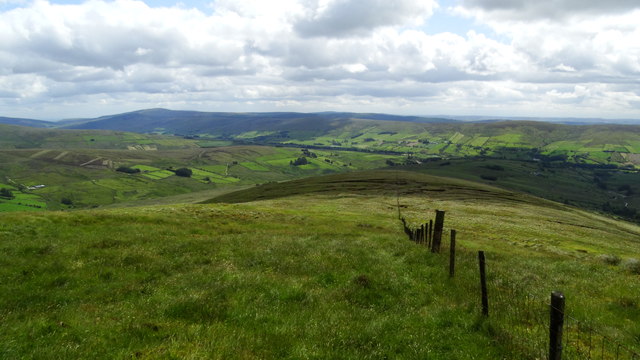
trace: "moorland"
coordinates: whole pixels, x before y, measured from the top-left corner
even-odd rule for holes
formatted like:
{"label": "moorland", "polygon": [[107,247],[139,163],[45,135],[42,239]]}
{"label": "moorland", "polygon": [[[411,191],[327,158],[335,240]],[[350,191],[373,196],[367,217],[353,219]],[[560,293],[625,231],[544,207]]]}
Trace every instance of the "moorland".
{"label": "moorland", "polygon": [[[340,358],[537,359],[548,349],[547,329],[536,320],[548,318],[547,301],[552,290],[563,290],[574,324],[567,333],[577,335],[565,347],[576,356],[588,345],[585,328],[596,330],[589,342],[609,338],[602,356],[616,356],[616,350],[638,348],[640,309],[638,293],[640,267],[639,184],[640,125],[574,125],[504,121],[477,123],[375,114],[225,114],[155,110],[53,123],[17,119],[0,124],[0,204],[0,358],[180,358],[259,359]],[[423,245],[407,240],[399,217],[414,227],[430,219],[435,209],[446,210],[445,235],[455,228],[458,238],[456,277],[448,277],[448,254],[433,254]],[[488,318],[480,314],[476,251],[487,253],[491,314]],[[518,316],[498,316],[500,309],[509,309]]]}

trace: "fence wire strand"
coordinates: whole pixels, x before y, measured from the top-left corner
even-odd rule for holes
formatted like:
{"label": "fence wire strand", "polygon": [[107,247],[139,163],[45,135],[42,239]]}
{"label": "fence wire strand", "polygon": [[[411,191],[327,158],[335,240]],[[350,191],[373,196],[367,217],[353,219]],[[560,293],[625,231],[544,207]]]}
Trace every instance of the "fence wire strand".
{"label": "fence wire strand", "polygon": [[[498,340],[508,345],[513,351],[513,359],[549,359],[550,315],[552,308],[549,299],[549,294],[532,294],[518,284],[505,279],[496,277],[491,271],[489,266],[488,277],[489,317],[493,322]],[[562,359],[613,360],[640,360],[640,355],[636,350],[624,345],[613,337],[605,334],[603,329],[594,324],[571,316],[565,310],[564,317],[562,347]],[[468,256],[470,252],[458,243],[457,248],[464,251],[459,251],[456,260],[456,273],[460,271],[477,271],[476,259]],[[408,227],[402,218],[409,239],[423,246],[428,245],[422,240],[418,240],[416,236],[420,227]],[[457,283],[469,293],[479,292],[479,286],[467,282]],[[447,253],[449,243],[443,239],[441,249],[441,253]]]}

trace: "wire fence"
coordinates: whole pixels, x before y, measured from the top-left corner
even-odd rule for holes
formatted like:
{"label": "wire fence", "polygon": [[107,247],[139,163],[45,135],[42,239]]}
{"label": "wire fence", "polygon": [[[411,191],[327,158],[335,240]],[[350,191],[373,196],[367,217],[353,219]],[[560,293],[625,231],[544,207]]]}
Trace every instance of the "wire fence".
{"label": "wire fence", "polygon": [[[492,274],[490,265],[486,285],[489,311],[487,317],[492,320],[493,337],[511,351],[513,359],[547,359],[551,360],[568,359],[623,360],[640,359],[640,353],[609,332],[608,329],[595,323],[576,318],[566,309],[552,306],[549,294],[532,294],[526,286]],[[442,241],[442,246],[434,247],[434,235],[443,229],[434,229],[434,222],[430,221],[416,227],[408,225],[405,219],[400,217],[406,233],[410,240],[427,247],[434,253],[450,251],[455,255],[455,242]],[[451,261],[464,272],[472,272],[478,269],[476,259],[468,256],[469,251],[464,251],[465,256],[451,256]],[[460,282],[455,284],[463,287],[466,294],[478,293],[479,288],[478,283]],[[559,332],[550,330],[555,326],[552,321],[554,312],[560,314],[561,320]],[[453,276],[453,266],[450,262],[450,276]],[[557,351],[551,351],[555,340]],[[451,238],[455,239],[455,229]]]}

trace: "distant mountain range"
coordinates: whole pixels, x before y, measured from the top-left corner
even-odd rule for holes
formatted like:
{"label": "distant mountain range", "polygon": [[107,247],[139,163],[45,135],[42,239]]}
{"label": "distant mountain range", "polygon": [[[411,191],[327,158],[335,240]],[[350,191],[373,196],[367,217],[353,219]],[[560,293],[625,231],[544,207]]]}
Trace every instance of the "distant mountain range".
{"label": "distant mountain range", "polygon": [[103,116],[98,118],[72,119],[53,121],[5,117],[0,117],[0,124],[5,124],[43,128],[84,129],[97,129],[127,131],[143,133],[160,132],[183,134],[208,133],[236,133],[250,131],[327,131],[329,127],[334,129],[345,125],[351,121],[369,121],[408,122],[422,124],[431,123],[482,122],[492,122],[514,120],[535,121],[575,125],[596,124],[619,124],[640,125],[640,119],[557,118],[478,116],[451,116],[447,115],[431,116],[409,116],[373,113],[329,112],[304,113],[286,112],[242,113],[219,112],[181,111],[162,109],[146,109],[126,113]]}
{"label": "distant mountain range", "polygon": [[16,125],[21,126],[26,126],[40,128],[48,128],[57,126],[57,123],[46,121],[30,119],[16,118],[4,117],[0,117],[0,124]]}

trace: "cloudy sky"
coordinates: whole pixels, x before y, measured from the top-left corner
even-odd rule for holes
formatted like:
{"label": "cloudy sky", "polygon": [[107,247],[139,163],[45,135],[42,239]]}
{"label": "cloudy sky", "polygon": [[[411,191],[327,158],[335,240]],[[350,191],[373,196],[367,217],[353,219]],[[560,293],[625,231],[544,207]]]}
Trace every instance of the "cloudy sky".
{"label": "cloudy sky", "polygon": [[345,111],[424,115],[475,115],[629,118],[640,118],[640,2],[636,0],[186,0],[86,0],[0,0],[0,115],[46,119],[96,116],[154,107],[211,111]]}

